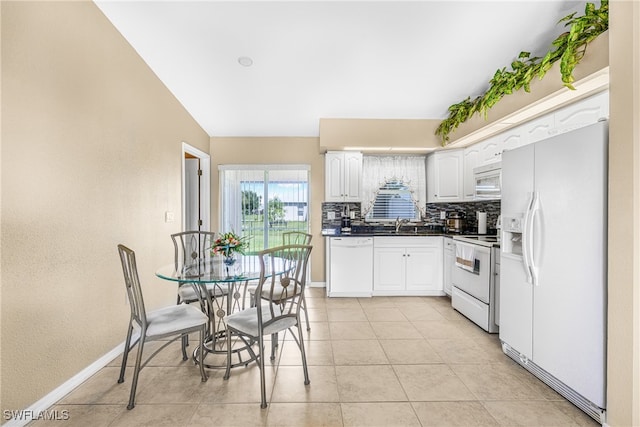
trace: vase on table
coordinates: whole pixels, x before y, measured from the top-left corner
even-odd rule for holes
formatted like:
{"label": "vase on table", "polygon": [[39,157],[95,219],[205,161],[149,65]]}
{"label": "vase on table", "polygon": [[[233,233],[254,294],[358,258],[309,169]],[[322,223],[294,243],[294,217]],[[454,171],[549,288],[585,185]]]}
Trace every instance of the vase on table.
{"label": "vase on table", "polygon": [[226,266],[231,266],[235,264],[236,260],[235,256],[232,252],[231,254],[227,255],[224,256],[224,260],[223,261]]}

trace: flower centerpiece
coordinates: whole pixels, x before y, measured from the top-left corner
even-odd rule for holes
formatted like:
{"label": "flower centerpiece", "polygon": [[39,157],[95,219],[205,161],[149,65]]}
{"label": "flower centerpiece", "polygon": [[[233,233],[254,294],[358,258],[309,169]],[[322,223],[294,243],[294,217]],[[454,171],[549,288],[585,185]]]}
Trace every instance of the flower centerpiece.
{"label": "flower centerpiece", "polygon": [[212,254],[220,254],[225,257],[224,262],[229,265],[232,265],[235,261],[234,255],[237,253],[244,254],[248,244],[247,239],[239,236],[232,231],[224,233],[215,240],[212,245]]}

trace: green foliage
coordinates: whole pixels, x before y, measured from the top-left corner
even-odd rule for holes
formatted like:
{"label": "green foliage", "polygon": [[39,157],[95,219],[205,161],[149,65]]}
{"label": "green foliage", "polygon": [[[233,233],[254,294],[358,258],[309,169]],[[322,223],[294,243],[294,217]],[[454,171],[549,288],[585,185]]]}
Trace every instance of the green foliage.
{"label": "green foliage", "polygon": [[242,212],[246,215],[252,214],[258,211],[260,206],[260,196],[254,191],[242,191]]}
{"label": "green foliage", "polygon": [[483,114],[486,119],[488,111],[503,97],[521,89],[529,93],[531,82],[535,76],[541,80],[555,62],[560,61],[560,69],[562,82],[570,89],[575,90],[572,84],[574,82],[573,71],[584,55],[588,44],[608,29],[608,16],[609,4],[608,0],[601,0],[600,8],[596,9],[595,4],[587,3],[585,7],[585,15],[577,17],[575,12],[561,19],[559,23],[565,22],[565,26],[570,27],[569,31],[558,36],[552,43],[552,49],[542,58],[536,57],[530,58],[530,52],[521,52],[516,60],[512,61],[510,71],[505,67],[496,71],[490,82],[490,87],[484,94],[472,100],[468,97],[464,100],[448,107],[449,114],[448,118],[442,121],[434,133],[441,138],[443,147],[449,140],[449,135],[462,123],[469,119],[476,113]]}
{"label": "green foliage", "polygon": [[284,207],[284,203],[276,196],[268,201],[268,218],[270,223],[284,219],[285,213]]}

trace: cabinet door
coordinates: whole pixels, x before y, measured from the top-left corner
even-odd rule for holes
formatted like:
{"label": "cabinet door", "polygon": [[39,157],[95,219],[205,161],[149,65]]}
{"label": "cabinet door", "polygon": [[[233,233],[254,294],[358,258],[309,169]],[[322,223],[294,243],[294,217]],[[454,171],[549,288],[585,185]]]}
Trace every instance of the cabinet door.
{"label": "cabinet door", "polygon": [[523,144],[530,144],[550,137],[555,133],[554,114],[550,113],[526,123],[524,126]]}
{"label": "cabinet door", "polygon": [[419,247],[414,248],[407,248],[406,255],[406,291],[421,291],[426,290],[439,291],[443,291],[442,280],[442,247]]}
{"label": "cabinet door", "polygon": [[325,201],[342,201],[344,192],[343,190],[344,186],[344,157],[343,153],[331,153],[329,152],[325,154]]}
{"label": "cabinet door", "polygon": [[479,148],[479,165],[483,165],[493,163],[499,160],[498,155],[501,151],[499,144],[500,140],[499,137],[495,136],[479,143],[478,142]]}
{"label": "cabinet door", "polygon": [[383,291],[400,291],[404,290],[405,276],[405,248],[385,247],[384,248],[374,248],[374,291],[382,290]]}
{"label": "cabinet door", "polygon": [[554,116],[556,132],[561,133],[567,132],[595,123],[602,118],[608,118],[609,114],[609,92],[606,91],[599,94],[577,102],[556,111]]}
{"label": "cabinet door", "polygon": [[502,133],[497,137],[498,141],[497,147],[498,151],[496,152],[495,157],[499,160],[501,160],[503,151],[517,148],[523,145],[523,128],[519,126],[512,129],[510,129]]}
{"label": "cabinet door", "polygon": [[452,278],[451,273],[455,263],[455,248],[454,244],[450,238],[445,238],[444,258],[443,267],[443,287],[446,294],[451,295],[452,282]]}
{"label": "cabinet door", "polygon": [[435,154],[435,169],[436,173],[435,180],[435,194],[437,201],[441,202],[452,201],[462,201],[462,184],[463,170],[463,150],[452,150]]}
{"label": "cabinet door", "polygon": [[475,196],[475,179],[473,169],[477,166],[480,152],[476,144],[472,146],[468,147],[464,150],[463,159],[464,168],[463,177],[463,194],[464,200],[473,200]]}
{"label": "cabinet door", "polygon": [[438,201],[436,195],[436,191],[435,178],[436,174],[435,167],[435,154],[430,154],[432,155],[427,156],[426,163],[426,177],[427,203],[434,203]]}
{"label": "cabinet door", "polygon": [[355,201],[353,202],[361,201],[362,195],[362,153],[356,152],[344,152],[344,201]]}

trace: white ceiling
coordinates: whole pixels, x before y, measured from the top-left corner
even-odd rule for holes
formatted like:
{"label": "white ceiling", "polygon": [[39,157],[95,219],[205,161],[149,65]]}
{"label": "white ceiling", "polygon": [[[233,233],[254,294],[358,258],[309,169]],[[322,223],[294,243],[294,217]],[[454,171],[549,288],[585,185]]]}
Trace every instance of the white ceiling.
{"label": "white ceiling", "polygon": [[[575,11],[583,15],[585,1],[538,0],[470,1],[445,0],[411,1],[253,1],[146,1],[95,1],[99,7],[169,89],[210,136],[318,136],[320,118],[443,119],[447,114],[447,107],[469,96],[483,93],[497,68],[507,67],[522,49],[540,55],[550,48],[552,40],[565,30],[559,19]],[[241,56],[251,57],[253,65],[245,68],[237,62]]]}

